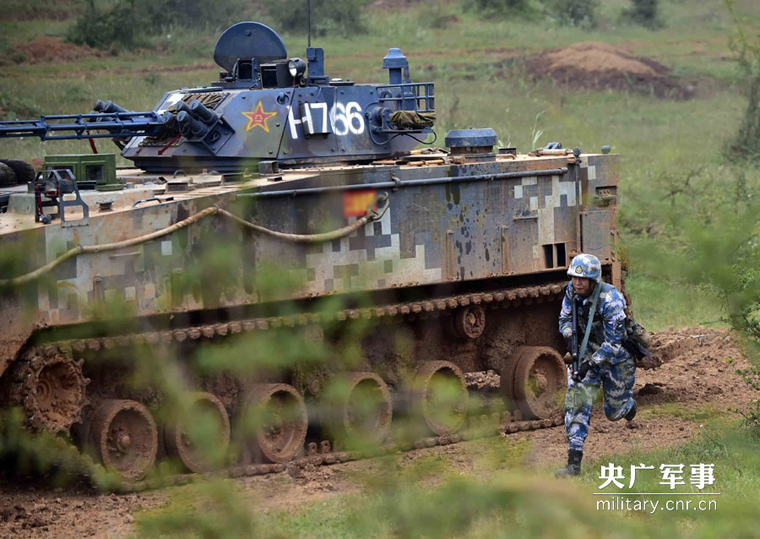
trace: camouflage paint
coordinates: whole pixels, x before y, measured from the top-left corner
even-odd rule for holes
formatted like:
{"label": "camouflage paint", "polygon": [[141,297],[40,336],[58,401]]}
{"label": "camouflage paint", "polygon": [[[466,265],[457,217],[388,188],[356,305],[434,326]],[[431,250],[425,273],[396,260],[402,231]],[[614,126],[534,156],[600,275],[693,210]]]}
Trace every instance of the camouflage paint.
{"label": "camouflage paint", "polygon": [[[0,371],[13,359],[21,343],[37,328],[90,322],[102,302],[117,297],[139,317],[342,293],[476,280],[502,276],[523,275],[564,268],[575,251],[576,207],[573,166],[567,174],[408,187],[389,192],[389,209],[380,220],[369,224],[341,240],[315,245],[296,244],[248,231],[219,216],[212,216],[163,238],[115,252],[81,255],[64,263],[29,289],[33,317],[6,315],[18,311],[19,300],[3,299],[2,310],[8,322],[2,338],[11,339],[0,353]],[[356,166],[283,172],[279,181],[258,180],[249,184],[225,185],[176,195],[172,202],[91,214],[89,226],[62,229],[58,222],[0,235],[3,247],[24,244],[27,255],[24,272],[40,267],[77,244],[94,245],[137,237],[169,226],[215,204],[253,222],[281,232],[306,234],[339,228],[357,219],[345,216],[345,194],[339,192],[286,197],[235,200],[236,193],[390,181],[392,176],[405,180],[563,168],[568,165],[568,157],[522,157],[513,161],[501,158],[467,164],[427,166]],[[617,190],[619,159],[616,155],[582,156],[582,216],[594,215],[593,226],[584,223],[583,248],[599,256],[606,268],[613,264],[613,246],[616,235],[616,201],[597,206],[592,193],[601,188]],[[228,245],[225,256],[229,271],[222,284],[191,272],[210,256],[208,247]],[[298,281],[296,291],[263,297],[258,279],[267,265]],[[543,248],[562,244],[566,258],[547,265]]]}

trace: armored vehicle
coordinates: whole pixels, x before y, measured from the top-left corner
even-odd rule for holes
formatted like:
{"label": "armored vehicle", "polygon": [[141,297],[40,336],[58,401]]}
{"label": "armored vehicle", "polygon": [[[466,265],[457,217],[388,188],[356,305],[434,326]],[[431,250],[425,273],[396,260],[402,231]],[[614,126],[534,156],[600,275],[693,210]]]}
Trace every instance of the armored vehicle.
{"label": "armored vehicle", "polygon": [[[508,406],[493,427],[508,432],[557,424],[558,401],[566,382],[557,319],[569,260],[579,251],[594,254],[602,261],[605,279],[622,289],[621,265],[615,254],[619,157],[608,152],[584,153],[555,145],[525,154],[498,146],[493,129],[458,129],[445,135],[445,147],[414,150],[432,134],[435,120],[434,84],[411,82],[409,64],[399,49],[390,49],[381,64],[389,73],[388,84],[361,84],[326,76],[323,50],[309,47],[306,60],[288,57],[281,39],[262,23],[246,22],[232,26],[219,38],[214,57],[224,71],[210,86],[167,92],[151,112],[131,112],[111,102],[98,102],[92,112],[0,123],[0,137],[37,136],[43,140],[111,138],[135,168],[116,168],[113,155],[51,156],[33,180],[7,195],[0,219],[0,246],[8,254],[2,276],[0,359],[2,407],[20,407],[30,429],[61,433],[129,480],[142,478],[160,457],[174,457],[192,472],[210,468],[186,434],[186,425],[163,411],[162,391],[136,390],[127,383],[140,359],[149,354],[157,371],[164,356],[188,357],[203,347],[221,350],[252,334],[274,334],[284,347],[294,334],[336,350],[354,322],[373,328],[362,336],[356,362],[330,361],[313,370],[287,364],[248,379],[228,372],[210,378],[186,365],[193,401],[219,419],[219,447],[239,439],[241,465],[276,471],[289,462],[311,458],[330,463],[347,455],[333,450],[343,437],[358,432],[379,446],[390,443],[392,420],[402,412],[418,416],[427,432],[421,444],[448,443],[467,437],[469,392],[479,387],[475,373],[500,372],[500,391]],[[255,404],[268,419],[248,426],[241,408]],[[338,379],[346,390],[339,398],[324,389]],[[330,412],[315,419],[314,403],[326,403]]]}

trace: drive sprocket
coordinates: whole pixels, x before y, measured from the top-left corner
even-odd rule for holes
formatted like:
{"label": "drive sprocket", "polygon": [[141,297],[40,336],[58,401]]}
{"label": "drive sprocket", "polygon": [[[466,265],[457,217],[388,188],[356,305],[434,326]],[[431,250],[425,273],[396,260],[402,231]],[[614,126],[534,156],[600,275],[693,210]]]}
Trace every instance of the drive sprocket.
{"label": "drive sprocket", "polygon": [[13,367],[8,394],[11,405],[21,407],[25,413],[27,425],[34,430],[43,430],[55,433],[68,432],[71,426],[82,421],[82,412],[87,403],[86,394],[86,387],[89,381],[82,373],[82,360],[77,361],[53,347],[44,351],[35,350],[24,359],[16,362]]}

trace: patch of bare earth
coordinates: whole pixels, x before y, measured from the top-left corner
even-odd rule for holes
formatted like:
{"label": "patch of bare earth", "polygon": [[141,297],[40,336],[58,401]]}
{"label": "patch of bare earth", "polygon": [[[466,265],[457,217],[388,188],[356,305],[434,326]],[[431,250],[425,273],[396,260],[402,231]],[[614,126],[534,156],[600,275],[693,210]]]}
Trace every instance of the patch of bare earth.
{"label": "patch of bare earth", "polygon": [[563,48],[542,51],[525,58],[525,66],[528,77],[534,80],[547,77],[552,79],[558,84],[571,89],[586,89],[597,90],[608,89],[649,93],[659,97],[686,99],[692,97],[693,89],[680,83],[673,76],[669,68],[651,59],[634,55],[623,47],[600,42],[582,42]]}
{"label": "patch of bare earth", "polygon": [[86,58],[107,56],[109,52],[65,42],[60,37],[42,36],[29,41],[16,43],[12,51],[3,55],[0,59],[0,65],[50,63],[70,63],[80,61]]}
{"label": "patch of bare earth", "polygon": [[[638,370],[635,388],[640,414],[633,429],[624,421],[611,422],[606,419],[600,405],[593,409],[592,426],[585,452],[589,460],[641,450],[646,451],[686,443],[703,431],[697,415],[708,406],[715,412],[737,418],[737,410],[759,396],[734,371],[738,368],[748,368],[749,364],[725,330],[697,327],[655,334],[652,350],[662,363],[657,369]],[[367,475],[381,477],[389,470],[402,470],[430,456],[445,462],[459,473],[486,478],[505,465],[483,457],[509,449],[525,446],[525,464],[529,469],[559,466],[566,459],[567,445],[562,428],[552,428],[438,447],[421,449],[402,454],[396,459],[375,459],[318,467],[296,468],[280,474],[242,478],[233,482],[241,493],[251,500],[251,510],[289,510],[337,496],[353,495],[363,491],[362,482],[356,478]],[[169,503],[172,492],[185,487],[127,495],[91,494],[86,490],[71,488],[65,490],[0,484],[0,537],[34,538],[95,537],[128,537],[132,532],[135,512]],[[495,373],[470,379],[471,386],[493,386]],[[667,409],[680,411],[677,415],[666,415]],[[663,410],[662,404],[672,404]]]}

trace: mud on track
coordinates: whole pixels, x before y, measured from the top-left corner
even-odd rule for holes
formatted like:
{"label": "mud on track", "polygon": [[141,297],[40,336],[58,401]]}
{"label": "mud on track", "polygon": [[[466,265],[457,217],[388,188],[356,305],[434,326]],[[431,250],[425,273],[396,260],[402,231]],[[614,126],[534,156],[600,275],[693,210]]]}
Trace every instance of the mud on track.
{"label": "mud on track", "polygon": [[[636,391],[641,413],[631,429],[624,422],[612,423],[606,420],[598,404],[594,411],[591,431],[586,447],[586,456],[592,460],[605,456],[682,444],[701,433],[700,419],[707,410],[736,417],[736,410],[759,396],[735,374],[735,368],[747,368],[749,364],[725,330],[699,327],[658,333],[653,348],[664,362],[658,369],[638,371]],[[102,537],[115,538],[128,537],[134,530],[134,517],[139,511],[168,504],[173,493],[184,487],[125,495],[95,494],[83,487],[69,487],[65,489],[36,488],[31,484],[20,486],[0,482],[0,537],[35,538]],[[356,474],[381,473],[385,464],[381,458],[303,469],[266,476],[246,477],[233,483],[257,510],[292,509],[332,497],[359,493],[363,487],[355,480]],[[431,456],[468,476],[486,478],[498,464],[493,460],[483,459],[483,455],[503,453],[504,444],[519,449],[526,467],[543,469],[563,463],[567,449],[562,428],[553,428],[412,451],[398,456],[394,466],[401,470]]]}

